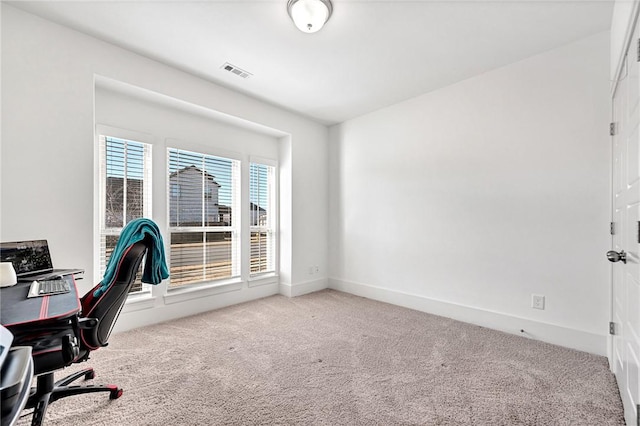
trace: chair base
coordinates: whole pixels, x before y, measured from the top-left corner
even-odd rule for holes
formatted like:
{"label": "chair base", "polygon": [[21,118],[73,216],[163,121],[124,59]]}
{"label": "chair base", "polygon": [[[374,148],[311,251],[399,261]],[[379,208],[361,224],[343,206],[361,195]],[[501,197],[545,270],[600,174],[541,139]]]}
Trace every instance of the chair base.
{"label": "chair base", "polygon": [[123,390],[115,385],[71,385],[71,383],[83,377],[86,380],[94,379],[95,375],[93,368],[87,368],[70,375],[54,383],[53,372],[43,374],[37,377],[37,382],[36,387],[31,389],[31,394],[25,408],[34,408],[31,426],[42,426],[48,405],[59,399],[75,395],[97,392],[109,392],[109,399],[116,399],[122,396]]}

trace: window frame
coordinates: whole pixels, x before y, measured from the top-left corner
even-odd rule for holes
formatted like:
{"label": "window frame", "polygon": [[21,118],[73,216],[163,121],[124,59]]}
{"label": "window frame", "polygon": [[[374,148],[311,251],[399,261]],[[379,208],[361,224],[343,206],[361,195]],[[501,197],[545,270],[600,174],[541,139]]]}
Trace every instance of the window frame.
{"label": "window frame", "polygon": [[[231,253],[232,264],[230,276],[211,279],[204,279],[200,281],[185,284],[171,285],[171,272],[167,285],[167,295],[171,295],[171,299],[165,299],[165,302],[170,303],[189,299],[188,293],[201,290],[205,288],[225,286],[230,283],[235,283],[239,281],[242,273],[242,261],[241,257],[242,241],[240,200],[242,196],[241,179],[241,173],[242,161],[241,156],[202,146],[190,146],[173,139],[168,139],[165,148],[165,168],[167,231],[168,248],[167,253],[169,270],[171,271],[172,261],[171,257],[172,253],[171,242],[174,233],[205,233],[205,239],[208,232],[221,233],[230,232],[232,236]],[[232,161],[232,179],[231,226],[208,225],[196,226],[171,226],[171,202],[173,186],[171,180],[171,150],[173,150],[203,157],[212,157]],[[202,186],[203,208],[206,201],[206,186]],[[178,184],[178,188],[175,192],[180,196],[182,191]],[[174,300],[178,294],[184,295]],[[202,251],[207,251],[205,246]],[[203,274],[206,273],[203,267]]]}
{"label": "window frame", "polygon": [[[249,220],[247,244],[249,254],[246,267],[249,286],[256,285],[263,283],[270,283],[269,278],[278,276],[279,262],[279,213],[278,209],[279,203],[279,175],[278,162],[268,158],[250,155],[247,163],[248,175],[248,186],[247,197],[249,202],[247,206],[249,210],[248,216]],[[251,198],[251,164],[263,165],[271,168],[268,184],[268,202],[267,223],[264,225],[252,225]],[[271,235],[270,247],[271,253],[271,264],[268,270],[251,273],[251,237],[254,232],[266,232]]]}
{"label": "window frame", "polygon": [[[106,227],[106,196],[107,174],[107,139],[111,138],[143,145],[143,209],[141,217],[152,218],[153,210],[153,144],[153,136],[143,133],[126,130],[104,125],[96,125],[96,164],[97,174],[96,185],[97,203],[96,226],[96,239],[94,261],[94,280],[97,282],[101,280],[108,260],[104,252],[104,239],[109,236],[119,236],[126,223],[126,193],[124,194],[123,211],[123,227]],[[146,297],[151,296],[151,285],[142,283],[142,289],[128,293],[132,295]]]}

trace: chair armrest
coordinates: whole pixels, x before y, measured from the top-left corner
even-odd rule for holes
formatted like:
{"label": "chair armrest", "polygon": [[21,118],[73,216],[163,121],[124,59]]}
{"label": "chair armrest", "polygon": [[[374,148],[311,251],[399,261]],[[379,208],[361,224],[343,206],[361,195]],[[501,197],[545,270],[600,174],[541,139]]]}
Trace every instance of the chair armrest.
{"label": "chair armrest", "polygon": [[83,330],[88,330],[97,328],[99,324],[99,319],[97,318],[93,318],[88,317],[84,318],[79,318],[78,321],[78,328],[82,329]]}

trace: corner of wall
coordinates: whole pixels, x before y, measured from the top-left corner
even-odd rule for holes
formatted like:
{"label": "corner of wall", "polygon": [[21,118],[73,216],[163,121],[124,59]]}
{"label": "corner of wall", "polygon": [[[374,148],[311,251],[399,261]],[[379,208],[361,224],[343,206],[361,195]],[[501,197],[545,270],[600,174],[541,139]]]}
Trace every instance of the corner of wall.
{"label": "corner of wall", "polygon": [[279,289],[279,293],[284,296],[291,298],[311,293],[329,288],[329,280],[326,278],[320,278],[322,279],[313,280],[299,283],[295,284],[280,282]]}

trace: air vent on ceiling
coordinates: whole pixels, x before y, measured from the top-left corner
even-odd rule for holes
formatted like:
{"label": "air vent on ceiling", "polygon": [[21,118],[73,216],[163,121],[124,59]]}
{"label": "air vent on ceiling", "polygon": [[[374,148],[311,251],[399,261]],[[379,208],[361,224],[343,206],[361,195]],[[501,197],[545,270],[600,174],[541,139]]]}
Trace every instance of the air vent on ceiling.
{"label": "air vent on ceiling", "polygon": [[221,68],[238,76],[245,79],[250,77],[252,74],[236,66],[226,62],[221,66]]}

